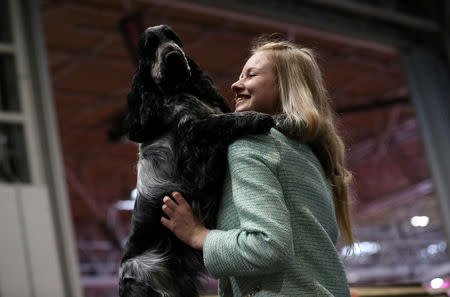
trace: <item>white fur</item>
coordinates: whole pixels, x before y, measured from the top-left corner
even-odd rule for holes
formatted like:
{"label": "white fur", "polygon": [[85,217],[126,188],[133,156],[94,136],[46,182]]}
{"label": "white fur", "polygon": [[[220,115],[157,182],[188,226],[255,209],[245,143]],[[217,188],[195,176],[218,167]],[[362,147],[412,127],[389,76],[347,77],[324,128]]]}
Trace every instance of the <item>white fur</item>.
{"label": "white fur", "polygon": [[[137,189],[141,197],[155,197],[155,195],[161,195],[158,190],[163,189],[176,189],[181,191],[179,183],[174,182],[175,178],[177,174],[174,162],[168,162],[168,160],[174,160],[174,153],[168,139],[166,138],[162,138],[145,147],[141,145],[140,156],[138,166]],[[159,164],[159,169],[154,167]]]}
{"label": "white fur", "polygon": [[[128,260],[122,264],[119,270],[119,278],[131,278],[138,282],[149,286],[159,293],[162,297],[177,296],[177,292],[174,292],[170,289],[173,288],[173,284],[167,282],[172,279],[170,273],[167,267],[167,257],[163,254],[157,253],[151,250],[149,250],[141,255]],[[165,288],[164,291],[156,288]]]}

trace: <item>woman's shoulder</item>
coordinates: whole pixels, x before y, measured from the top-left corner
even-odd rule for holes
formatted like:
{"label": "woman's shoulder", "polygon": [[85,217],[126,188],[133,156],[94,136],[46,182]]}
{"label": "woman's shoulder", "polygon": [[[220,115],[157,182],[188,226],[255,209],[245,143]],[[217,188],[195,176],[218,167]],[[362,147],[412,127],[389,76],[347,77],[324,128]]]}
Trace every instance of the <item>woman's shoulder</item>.
{"label": "woman's shoulder", "polygon": [[228,149],[228,157],[229,163],[233,163],[242,161],[250,159],[254,159],[271,166],[275,166],[279,163],[280,157],[278,147],[276,140],[277,134],[272,130],[276,130],[272,128],[271,130],[265,133],[245,136],[238,139],[231,144]]}
{"label": "woman's shoulder", "polygon": [[240,138],[233,142],[230,146],[231,149],[239,151],[239,150],[246,151],[254,149],[256,150],[263,149],[276,149],[284,146],[288,146],[301,149],[308,149],[309,147],[301,142],[281,132],[275,128],[271,128],[268,132],[260,134],[248,135]]}
{"label": "woman's shoulder", "polygon": [[228,158],[235,159],[241,157],[245,158],[248,157],[256,157],[259,159],[264,159],[277,160],[277,164],[282,159],[290,160],[294,158],[299,162],[303,160],[307,162],[313,161],[317,163],[316,157],[309,146],[291,137],[286,135],[274,128],[266,133],[254,135],[248,135],[237,140],[230,145],[228,149]]}
{"label": "woman's shoulder", "polygon": [[253,152],[256,153],[260,152],[263,153],[272,150],[276,150],[276,138],[278,137],[277,132],[280,133],[276,129],[272,128],[271,130],[265,133],[257,134],[247,135],[238,139],[232,143],[229,147],[229,152],[238,153],[249,153]]}

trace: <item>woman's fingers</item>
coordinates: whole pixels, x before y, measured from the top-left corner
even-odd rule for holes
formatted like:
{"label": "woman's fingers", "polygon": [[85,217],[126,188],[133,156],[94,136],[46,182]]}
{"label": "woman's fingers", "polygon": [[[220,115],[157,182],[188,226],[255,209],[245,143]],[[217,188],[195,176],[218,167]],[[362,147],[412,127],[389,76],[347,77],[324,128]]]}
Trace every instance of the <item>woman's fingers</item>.
{"label": "woman's fingers", "polygon": [[175,213],[178,209],[183,210],[186,208],[190,208],[183,196],[178,192],[173,192],[172,195],[174,199],[174,200],[169,197],[170,196],[165,196],[163,199],[163,203],[164,203],[162,207],[163,212],[167,214],[171,219]]}
{"label": "woman's fingers", "polygon": [[170,230],[172,230],[171,220],[170,222],[170,220],[165,218],[166,217],[162,217],[161,219],[161,223]]}
{"label": "woman's fingers", "polygon": [[173,210],[169,208],[165,203],[162,207],[163,212],[171,218],[173,216],[174,212]]}
{"label": "woman's fingers", "polygon": [[172,198],[173,196],[175,200],[178,205],[182,205],[187,204],[187,203],[183,196],[178,192],[173,192],[172,194]]}
{"label": "woman's fingers", "polygon": [[178,206],[170,197],[166,196],[163,199],[164,205],[165,205],[173,211],[175,211],[177,206]]}

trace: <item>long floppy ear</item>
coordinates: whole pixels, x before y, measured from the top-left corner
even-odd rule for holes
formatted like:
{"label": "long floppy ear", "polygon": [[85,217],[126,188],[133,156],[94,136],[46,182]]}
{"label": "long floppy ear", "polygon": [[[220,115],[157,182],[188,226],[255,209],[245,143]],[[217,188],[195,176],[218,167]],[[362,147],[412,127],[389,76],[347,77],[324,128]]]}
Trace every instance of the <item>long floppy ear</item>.
{"label": "long floppy ear", "polygon": [[227,104],[225,99],[222,97],[214,86],[212,79],[197,65],[193,59],[186,55],[187,60],[190,68],[191,74],[191,81],[193,85],[195,94],[203,100],[212,104],[219,107],[223,112],[231,112]]}
{"label": "long floppy ear", "polygon": [[162,121],[160,119],[165,115],[159,114],[160,110],[158,107],[158,101],[154,94],[150,92],[142,91],[136,92],[136,89],[132,89],[128,96],[128,100],[129,112],[127,116],[128,121],[128,136],[131,141],[142,143],[150,140],[157,136],[159,136],[163,127]]}
{"label": "long floppy ear", "polygon": [[166,25],[161,25],[161,29],[166,35],[168,37],[172,40],[181,48],[183,48],[182,42],[178,35],[175,32],[172,28]]}
{"label": "long floppy ear", "polygon": [[127,117],[126,118],[128,134],[128,138],[132,141],[137,142],[142,142],[141,131],[143,127],[141,121],[141,117],[140,112],[142,101],[141,95],[137,92],[136,88],[133,84],[133,86],[127,97],[128,109]]}
{"label": "long floppy ear", "polygon": [[142,114],[144,104],[147,104],[148,100],[145,100],[145,95],[143,79],[143,71],[140,63],[133,77],[132,86],[127,98],[128,111],[126,123],[127,123],[128,138],[132,141],[140,143],[144,141],[145,137],[143,132],[145,127],[145,114]]}

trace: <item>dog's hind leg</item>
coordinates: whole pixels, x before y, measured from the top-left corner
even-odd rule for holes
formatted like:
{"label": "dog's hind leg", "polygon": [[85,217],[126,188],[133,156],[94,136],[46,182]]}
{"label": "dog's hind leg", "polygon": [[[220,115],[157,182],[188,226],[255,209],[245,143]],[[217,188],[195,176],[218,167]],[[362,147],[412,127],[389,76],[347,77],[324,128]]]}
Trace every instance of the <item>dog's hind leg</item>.
{"label": "dog's hind leg", "polygon": [[168,254],[150,250],[141,255],[130,259],[129,259],[121,264],[119,271],[119,287],[120,297],[137,297],[144,296],[167,297],[180,297],[187,296],[182,293],[178,280],[174,279],[173,271],[170,266],[170,259]]}

